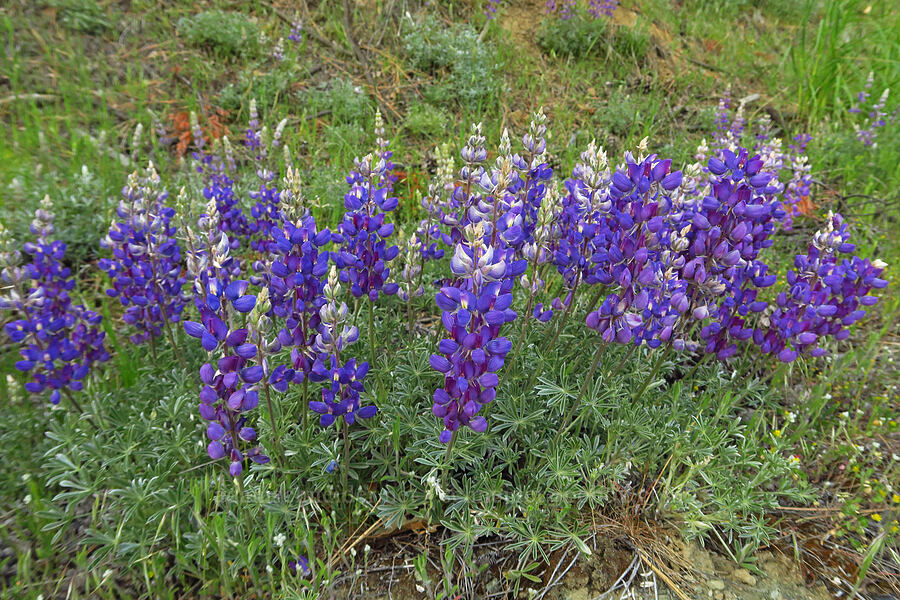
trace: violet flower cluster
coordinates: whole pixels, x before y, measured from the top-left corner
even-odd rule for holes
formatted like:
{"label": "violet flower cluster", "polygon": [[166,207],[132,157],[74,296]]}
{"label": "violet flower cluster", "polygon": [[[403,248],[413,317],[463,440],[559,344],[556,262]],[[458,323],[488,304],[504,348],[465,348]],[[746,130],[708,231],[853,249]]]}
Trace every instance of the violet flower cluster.
{"label": "violet flower cluster", "polygon": [[182,187],[177,202],[183,223],[182,231],[184,236],[187,273],[193,279],[192,292],[194,302],[198,309],[205,303],[207,291],[212,281],[218,280],[223,286],[240,277],[241,272],[239,263],[232,254],[233,244],[226,233],[221,230],[219,213],[214,199],[208,201],[205,212],[199,216],[193,226],[189,221],[191,213],[186,190]]}
{"label": "violet flower cluster", "polygon": [[303,41],[303,21],[298,19],[292,22],[290,32],[286,39],[298,44]]}
{"label": "violet flower cluster", "polygon": [[234,189],[234,180],[228,175],[236,170],[236,166],[233,149],[227,136],[223,136],[222,141],[223,156],[216,152],[205,153],[202,130],[200,130],[196,115],[191,112],[191,119],[197,151],[193,153],[196,172],[205,176],[204,185],[202,192],[205,199],[215,201],[218,217],[218,229],[227,235],[232,249],[237,249],[241,241],[249,237],[250,233],[248,221],[240,206],[240,200]]}
{"label": "violet flower cluster", "polygon": [[393,234],[394,225],[385,221],[386,213],[395,209],[399,203],[397,197],[388,197],[389,191],[385,160],[370,154],[356,161],[356,171],[347,178],[351,188],[345,196],[345,206],[347,210],[334,239],[341,244],[339,251],[333,253],[332,257],[340,272],[341,281],[348,283],[354,297],[367,296],[372,302],[376,301],[380,293],[391,295],[397,293],[398,285],[388,281],[390,270],[386,263],[396,258],[399,252],[398,246],[387,246],[386,239]]}
{"label": "violet flower cluster", "polygon": [[19,351],[21,358],[15,365],[16,369],[31,376],[25,387],[30,393],[39,394],[49,390],[51,404],[59,404],[62,393],[81,390],[93,364],[109,360],[100,315],[72,302],[71,294],[75,284],[70,271],[63,263],[66,246],[63,242],[50,239],[54,232],[52,205],[49,197],[45,197],[36,212],[30,229],[37,239],[24,245],[24,251],[32,260],[23,265],[21,252],[13,248],[7,232],[0,225],[0,278],[7,289],[0,299],[0,309],[12,312],[18,317],[6,324],[4,329],[12,341],[21,345]]}
{"label": "violet flower cluster", "polygon": [[787,275],[787,290],[780,293],[774,306],[764,314],[763,326],[754,332],[754,340],[763,352],[775,354],[781,362],[791,362],[803,353],[814,357],[824,355],[827,351],[822,345],[828,337],[838,340],[845,340],[851,332],[847,328],[866,316],[865,308],[877,304],[878,298],[870,294],[871,290],[885,288],[888,282],[880,277],[887,265],[879,260],[871,261],[856,256],[841,258],[854,252],[855,246],[849,242],[849,231],[841,216],[829,213],[825,228],[816,233],[806,254],[795,256],[794,267]]}
{"label": "violet flower cluster", "polygon": [[[813,137],[808,134],[799,134],[794,137],[794,143],[788,146],[789,150],[784,156],[784,167],[790,174],[790,179],[784,182],[784,190],[782,198],[782,205],[785,210],[785,215],[783,219],[783,226],[786,231],[792,230],[794,217],[803,210],[804,204],[810,199],[812,180],[811,167],[806,152],[806,147]],[[779,173],[779,179],[783,175]]]}
{"label": "violet flower cluster", "polygon": [[[273,227],[271,231],[273,236],[275,253],[268,285],[270,290],[273,316],[284,320],[284,327],[278,335],[283,345],[292,348],[291,356],[296,382],[302,382],[309,374],[315,360],[315,353],[312,349],[317,331],[321,323],[320,310],[326,301],[324,294],[324,277],[328,271],[329,253],[321,248],[332,241],[332,234],[328,229],[318,230],[314,218],[305,210],[297,210],[292,221],[285,219],[282,227]],[[293,175],[289,169],[289,178]]]}
{"label": "violet flower cluster", "polygon": [[[708,148],[704,140],[698,150],[697,168],[710,175],[705,161],[711,155],[723,161],[725,149],[737,154],[740,148],[746,148],[752,154],[757,154],[763,161],[763,169],[775,176],[769,184],[771,188],[780,187],[777,192],[781,194],[783,213],[779,220],[783,230],[792,230],[794,218],[808,209],[812,183],[811,168],[805,149],[813,137],[804,133],[796,134],[785,149],[781,139],[773,135],[771,119],[766,114],[749,124],[745,116],[745,105],[742,100],[731,115],[731,92],[729,87],[720,99],[715,118],[716,131],[712,148]],[[750,130],[753,134],[752,139],[748,139]]]}
{"label": "violet flower cluster", "polygon": [[185,280],[182,274],[180,249],[175,237],[176,229],[172,223],[175,211],[164,204],[168,193],[160,187],[159,176],[151,163],[142,178],[135,172],[129,178],[116,211],[117,220],[111,226],[106,237],[101,242],[101,247],[112,252],[112,257],[99,260],[99,267],[110,276],[112,287],[106,290],[106,295],[118,299],[125,308],[124,321],[138,330],[130,339],[137,345],[160,336],[170,323],[180,321],[185,304],[182,291]]}
{"label": "violet flower cluster", "polygon": [[309,402],[310,409],[319,414],[321,427],[329,427],[341,418],[347,425],[351,425],[359,418],[367,419],[376,415],[378,409],[373,405],[362,407],[360,395],[364,390],[364,380],[370,367],[367,362],[357,363],[355,359],[342,360],[341,352],[359,339],[359,330],[354,326],[347,325],[348,307],[340,298],[342,290],[336,267],[332,266],[323,293],[326,302],[320,307],[320,322],[315,341],[315,348],[319,355],[309,375],[311,381],[327,383],[322,390],[322,400]]}
{"label": "violet flower cluster", "polygon": [[[582,283],[595,284],[600,282],[598,266],[593,259],[595,253],[605,244],[603,222],[612,205],[608,191],[611,181],[611,176],[606,153],[592,141],[588,148],[581,156],[582,161],[573,169],[573,177],[565,182],[568,193],[563,200],[560,220],[561,234],[554,252],[554,263],[565,284],[568,294],[561,305],[568,306],[574,293]],[[562,306],[556,301],[557,308]]]}
{"label": "violet flower cluster", "polygon": [[436,174],[433,180],[429,185],[427,194],[421,199],[421,205],[426,213],[415,233],[415,237],[421,252],[422,264],[429,260],[439,260],[444,257],[446,251],[438,245],[443,239],[441,224],[447,213],[450,197],[455,189],[455,177],[453,160],[448,144],[436,147],[434,152],[437,165]]}
{"label": "violet flower cluster", "polygon": [[678,205],[668,221],[676,233],[671,239],[672,251],[671,264],[681,282],[677,299],[672,301],[686,318],[681,324],[681,333],[686,333],[695,322],[700,324],[700,340],[678,338],[678,347],[693,348],[698,343],[703,350],[723,360],[735,354],[739,343],[749,340],[754,332],[748,315],[764,310],[766,303],[758,299],[758,288],[770,287],[775,281],[775,276],[768,273],[768,266],[758,259],[760,251],[772,245],[776,222],[784,216],[777,197],[779,189],[773,174],[763,171],[765,163],[759,155],[750,155],[747,150],[739,148],[737,154],[725,149],[722,160],[714,157],[709,159],[708,168],[713,178],[702,198]]}
{"label": "violet flower cluster", "polygon": [[433,414],[444,421],[444,430],[440,436],[441,442],[448,443],[460,426],[467,426],[478,432],[486,431],[487,420],[478,414],[482,407],[495,399],[499,378],[497,373],[503,365],[512,344],[499,334],[502,325],[513,321],[517,317],[511,306],[513,297],[511,291],[513,279],[507,275],[510,267],[500,251],[486,244],[485,222],[477,222],[466,227],[464,241],[456,246],[451,262],[451,269],[456,276],[462,278],[457,286],[443,286],[436,296],[436,302],[442,311],[441,322],[451,337],[439,341],[438,353],[430,355],[430,365],[444,376],[444,384],[434,392]]}
{"label": "violet flower cluster", "polygon": [[[599,283],[611,290],[601,302],[600,307],[587,315],[587,325],[599,332],[603,341],[646,343],[652,348],[669,339],[672,323],[670,290],[661,285],[664,267],[663,258],[665,247],[661,242],[664,225],[663,215],[672,204],[670,194],[682,184],[682,172],[671,170],[671,159],[660,160],[656,155],[643,156],[644,142],[638,159],[626,152],[626,165],[612,173],[609,189],[595,208],[599,214],[596,221],[595,250],[590,260],[594,270],[586,279],[586,283]],[[575,187],[576,191],[583,190],[581,196],[588,198],[585,192],[593,187],[589,184]],[[584,164],[580,173],[590,173],[589,165]]]}
{"label": "violet flower cluster", "polygon": [[875,76],[870,72],[863,90],[858,93],[856,101],[848,112],[852,114],[861,114],[868,111],[861,123],[857,122],[853,124],[857,139],[864,145],[873,148],[877,146],[878,130],[886,125],[888,119],[897,120],[897,109],[889,118],[886,109],[887,102],[889,97],[889,88],[885,88],[877,101],[867,108]]}
{"label": "violet flower cluster", "polygon": [[259,120],[255,101],[251,100],[249,126],[245,133],[244,144],[253,155],[256,162],[256,174],[259,181],[259,189],[248,192],[249,197],[256,202],[249,213],[253,219],[249,221],[250,247],[259,252],[272,252],[271,229],[279,224],[282,218],[280,211],[280,192],[272,183],[277,175],[269,167],[270,151],[278,148],[287,119],[281,121],[271,135],[265,126],[259,129]]}
{"label": "violet flower cluster", "polygon": [[208,422],[207,433],[209,440],[207,450],[211,459],[218,460],[228,456],[230,475],[240,477],[247,459],[259,464],[266,464],[270,460],[256,443],[256,431],[248,425],[247,414],[259,404],[258,385],[265,376],[263,364],[248,364],[258,353],[258,347],[249,340],[250,332],[246,327],[234,327],[236,313],[246,314],[253,310],[257,302],[257,296],[247,294],[248,282],[241,280],[232,281],[226,287],[216,278],[209,282],[204,303],[199,307],[200,321],[185,321],[184,328],[189,336],[199,339],[202,346],[211,356],[218,355],[216,360],[205,363],[200,369],[200,378],[204,386],[200,393],[199,413]]}

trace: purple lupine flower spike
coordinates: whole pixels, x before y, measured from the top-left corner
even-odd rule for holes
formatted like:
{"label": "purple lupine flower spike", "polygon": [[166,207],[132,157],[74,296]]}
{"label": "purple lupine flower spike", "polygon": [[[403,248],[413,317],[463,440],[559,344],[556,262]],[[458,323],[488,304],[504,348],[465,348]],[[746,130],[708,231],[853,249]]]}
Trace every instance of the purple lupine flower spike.
{"label": "purple lupine flower spike", "polygon": [[184,326],[187,335],[200,339],[202,347],[208,352],[211,360],[200,368],[200,378],[204,386],[200,393],[199,413],[208,423],[206,431],[208,439],[207,452],[211,459],[218,460],[227,457],[229,461],[229,472],[232,477],[240,477],[247,460],[260,464],[268,463],[270,459],[258,444],[255,430],[249,426],[248,413],[258,406],[259,398],[258,384],[266,373],[263,364],[250,365],[250,360],[257,356],[257,348],[247,328],[233,328],[227,324],[235,322],[235,313],[249,312],[256,304],[258,297],[246,294],[248,287],[245,281],[237,280],[225,285],[220,280],[210,280],[206,297],[200,307],[200,322],[185,321]]}
{"label": "purple lupine flower spike", "polygon": [[434,392],[433,414],[443,420],[445,428],[439,439],[447,444],[460,426],[467,426],[478,432],[486,431],[487,420],[479,414],[482,407],[495,399],[499,379],[497,373],[503,365],[512,343],[499,335],[501,326],[516,319],[516,313],[511,309],[512,297],[509,286],[504,286],[503,281],[512,281],[507,275],[509,268],[502,253],[487,245],[484,221],[468,225],[464,233],[464,241],[457,245],[451,263],[452,272],[460,278],[458,286],[444,286],[436,296],[436,302],[442,310],[442,324],[451,337],[441,340],[436,354],[432,354],[430,361],[431,367],[444,375],[444,384]]}
{"label": "purple lupine flower spike", "polygon": [[874,305],[879,299],[869,292],[886,287],[887,283],[881,276],[887,265],[881,260],[871,261],[854,256],[848,259],[840,256],[854,253],[855,246],[849,242],[849,229],[840,215],[829,213],[825,227],[815,234],[806,254],[795,256],[794,269],[787,273],[787,289],[779,294],[775,304],[764,312],[760,320],[762,325],[754,331],[754,340],[763,352],[774,354],[781,362],[790,362],[804,354],[816,357],[827,353],[822,343],[830,337],[841,341],[849,336],[849,327],[864,317],[866,313],[865,307]]}
{"label": "purple lupine flower spike", "polygon": [[298,44],[303,41],[303,25],[302,20],[298,20],[292,21],[290,34],[288,35],[287,39],[293,42]]}
{"label": "purple lupine flower spike", "polygon": [[[868,113],[861,123],[856,121],[853,125],[858,140],[864,145],[873,148],[877,146],[878,130],[888,124],[886,107],[889,95],[889,89],[885,88],[879,98],[871,107]],[[874,81],[874,75],[870,71],[864,89],[857,95],[857,100],[849,110],[850,114],[861,114],[866,108]]]}
{"label": "purple lupine flower spike", "polygon": [[[7,231],[0,224],[0,280],[6,290],[0,298],[0,310],[13,312],[17,318],[7,323],[4,328],[11,340],[22,346],[19,351],[21,358],[15,365],[16,369],[31,376],[24,388],[30,393],[39,394],[49,390],[51,404],[59,404],[62,393],[81,390],[93,364],[109,360],[100,315],[72,302],[70,294],[75,285],[70,270],[63,265],[66,244],[50,239],[54,232],[52,203],[46,195],[36,213],[30,229],[37,239],[24,245],[24,252],[32,258],[30,262],[22,265],[22,253],[13,247]],[[73,397],[72,403],[80,410]]]}
{"label": "purple lupine flower spike", "polygon": [[378,414],[375,405],[361,406],[360,394],[364,391],[364,379],[369,369],[368,362],[357,363],[354,358],[342,363],[341,352],[359,339],[359,330],[354,326],[347,325],[348,317],[348,306],[340,300],[341,286],[336,267],[332,266],[323,292],[326,302],[320,309],[320,323],[314,346],[319,353],[309,375],[311,381],[327,383],[322,392],[322,400],[309,402],[310,409],[319,414],[321,427],[329,427],[341,419],[350,426],[359,418],[368,419]]}
{"label": "purple lupine flower spike", "polygon": [[455,185],[455,177],[453,160],[448,143],[437,147],[434,152],[437,165],[437,171],[433,181],[429,185],[428,192],[421,201],[421,205],[426,212],[426,216],[421,222],[415,234],[421,251],[422,265],[425,261],[442,259],[445,253],[444,249],[438,247],[438,243],[443,241],[444,235],[440,227],[452,213],[451,200]]}
{"label": "purple lupine flower spike", "polygon": [[346,212],[335,237],[341,244],[340,251],[332,253],[332,258],[340,271],[341,282],[350,283],[350,291],[356,298],[365,295],[374,302],[381,293],[391,295],[397,292],[397,284],[388,282],[390,270],[387,264],[399,254],[398,246],[387,246],[386,239],[393,235],[394,225],[385,221],[386,213],[395,209],[399,203],[397,197],[388,197],[389,189],[385,158],[370,154],[356,161],[356,171],[347,178],[352,187],[345,197]]}
{"label": "purple lupine flower spike", "polygon": [[320,309],[326,302],[323,292],[328,266],[329,253],[321,248],[331,242],[332,234],[328,229],[318,230],[314,219],[304,205],[298,173],[290,167],[284,180],[283,209],[285,217],[282,227],[273,227],[271,231],[274,242],[274,260],[266,278],[271,294],[273,316],[284,319],[284,326],[278,335],[284,347],[291,347],[292,370],[295,382],[302,382],[308,377],[316,357],[313,347],[317,330],[320,324]]}
{"label": "purple lupine flower spike", "polygon": [[118,299],[125,308],[124,321],[138,330],[131,337],[132,343],[139,344],[162,335],[169,322],[178,322],[185,305],[181,289],[185,282],[181,269],[181,250],[175,238],[176,229],[172,223],[175,211],[164,204],[168,194],[160,186],[159,177],[152,163],[141,178],[136,172],[129,176],[116,212],[117,218],[100,245],[112,252],[112,257],[99,260],[99,267],[108,274],[112,281],[112,287],[106,290],[107,295]]}

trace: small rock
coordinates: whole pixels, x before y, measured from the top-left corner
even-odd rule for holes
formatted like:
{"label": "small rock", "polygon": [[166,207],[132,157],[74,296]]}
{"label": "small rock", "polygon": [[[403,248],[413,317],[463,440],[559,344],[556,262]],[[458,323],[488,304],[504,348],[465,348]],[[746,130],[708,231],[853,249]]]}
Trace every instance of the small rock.
{"label": "small rock", "polygon": [[717,600],[723,600],[725,599],[725,595],[723,591],[718,591],[714,593],[714,598]]}
{"label": "small rock", "polygon": [[708,586],[711,590],[720,591],[725,590],[725,584],[723,580],[717,579],[712,580],[708,581]]}
{"label": "small rock", "polygon": [[734,579],[740,582],[749,586],[755,586],[757,582],[756,578],[747,570],[742,568],[740,569],[736,569],[733,573]]}

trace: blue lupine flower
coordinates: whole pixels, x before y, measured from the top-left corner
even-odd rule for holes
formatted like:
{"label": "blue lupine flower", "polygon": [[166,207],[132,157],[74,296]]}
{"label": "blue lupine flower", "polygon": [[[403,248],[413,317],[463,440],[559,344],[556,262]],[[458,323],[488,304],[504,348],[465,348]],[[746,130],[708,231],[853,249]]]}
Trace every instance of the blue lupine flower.
{"label": "blue lupine flower", "polygon": [[7,232],[0,225],[0,277],[8,291],[0,300],[0,309],[14,312],[19,318],[7,323],[4,328],[12,341],[21,345],[19,352],[22,359],[15,363],[16,369],[32,376],[24,386],[29,393],[38,394],[50,389],[50,403],[59,404],[62,392],[80,390],[93,364],[109,360],[100,315],[72,302],[70,294],[76,284],[69,269],[62,264],[66,247],[64,242],[50,240],[54,232],[52,206],[49,197],[45,197],[30,227],[37,240],[24,244],[24,250],[32,260],[23,266],[21,252],[12,248]]}
{"label": "blue lupine flower", "polygon": [[300,382],[308,376],[315,358],[315,353],[312,348],[318,328],[321,322],[319,312],[325,301],[323,293],[328,264],[329,252],[319,249],[331,241],[332,235],[328,229],[318,231],[314,218],[308,214],[297,218],[297,224],[285,220],[282,227],[274,227],[271,231],[274,242],[275,259],[272,264],[268,284],[271,291],[272,315],[284,319],[285,326],[279,333],[279,338],[283,346],[292,347],[292,360],[295,381]]}
{"label": "blue lupine flower", "polygon": [[778,295],[775,305],[764,313],[760,327],[754,330],[754,340],[763,352],[774,354],[783,362],[791,362],[803,353],[815,357],[824,355],[826,351],[821,344],[828,336],[841,341],[849,336],[849,327],[865,316],[865,307],[874,305],[879,300],[869,292],[885,287],[887,283],[881,276],[886,266],[884,262],[866,260],[855,256],[841,259],[839,254],[851,254],[856,248],[849,241],[849,231],[841,216],[829,214],[825,228],[816,234],[806,254],[795,256],[795,270],[788,271],[787,278],[788,289]]}
{"label": "blue lupine flower", "polygon": [[342,245],[340,251],[332,253],[332,258],[340,270],[341,281],[350,284],[350,291],[356,298],[365,295],[372,301],[376,301],[380,293],[391,295],[398,291],[397,283],[388,283],[390,270],[386,263],[396,258],[399,252],[398,246],[387,246],[386,239],[392,235],[394,230],[393,224],[385,222],[386,213],[395,209],[398,203],[398,198],[388,196],[389,189],[385,183],[386,167],[385,160],[370,154],[357,162],[357,171],[347,179],[352,188],[345,196],[346,212],[334,239]]}
{"label": "blue lupine flower", "polygon": [[[216,210],[216,228],[228,237],[231,249],[238,249],[241,240],[249,238],[250,232],[247,218],[240,206],[240,200],[234,190],[234,180],[228,175],[236,170],[236,166],[231,144],[227,136],[223,136],[222,143],[224,150],[224,158],[217,152],[207,153],[204,148],[202,131],[197,131],[194,136],[198,149],[192,154],[197,172],[206,176],[202,193],[207,202],[214,201]],[[197,123],[195,114],[191,113],[192,125]],[[218,235],[214,238],[218,240]]]}
{"label": "blue lupine flower", "polygon": [[322,400],[309,402],[310,409],[319,414],[321,427],[329,427],[342,417],[347,425],[353,424],[357,418],[371,418],[378,412],[375,406],[360,407],[360,393],[364,391],[363,381],[369,369],[368,362],[357,364],[354,358],[342,363],[341,352],[360,338],[357,327],[346,325],[348,314],[347,305],[340,301],[341,289],[337,269],[332,266],[323,294],[327,302],[320,308],[320,323],[315,342],[317,357],[309,373],[310,381],[326,383],[322,391]]}
{"label": "blue lupine flower", "polygon": [[501,326],[516,319],[516,313],[511,309],[513,280],[506,275],[510,268],[500,253],[485,244],[485,230],[483,222],[468,225],[465,232],[466,241],[457,246],[450,264],[454,274],[463,278],[454,286],[443,286],[434,299],[442,311],[442,324],[451,337],[440,341],[437,354],[431,354],[430,361],[431,367],[444,375],[444,384],[434,392],[433,414],[443,420],[445,428],[440,437],[442,443],[448,443],[461,424],[479,432],[485,431],[488,422],[479,413],[483,405],[490,403],[496,398],[496,388],[499,383],[498,373],[512,344],[504,337],[499,336]]}
{"label": "blue lupine flower", "polygon": [[161,335],[168,322],[179,322],[185,303],[182,290],[185,281],[181,269],[181,252],[175,237],[176,229],[171,222],[175,211],[164,204],[168,194],[160,186],[159,176],[151,162],[143,178],[135,172],[129,178],[116,212],[117,219],[100,245],[112,252],[112,258],[100,259],[99,265],[111,278],[112,287],[106,290],[108,296],[117,298],[125,308],[123,319],[139,331],[130,337],[133,343],[138,344]]}
{"label": "blue lupine flower", "polygon": [[[229,473],[234,477],[241,476],[246,459],[263,465],[270,460],[256,443],[256,431],[248,426],[247,413],[257,407],[259,400],[258,386],[266,375],[265,364],[250,365],[249,361],[258,357],[264,341],[259,333],[258,312],[251,316],[251,328],[230,328],[228,324],[234,322],[235,313],[251,311],[257,304],[257,296],[247,294],[248,282],[241,280],[233,281],[226,286],[217,280],[211,280],[204,301],[199,302],[200,322],[186,321],[183,327],[189,336],[200,339],[202,347],[210,354],[221,354],[217,361],[204,364],[200,369],[200,378],[205,385],[200,394],[199,413],[207,421],[208,453],[213,460],[229,457]],[[260,312],[269,310],[265,287],[260,296]]]}

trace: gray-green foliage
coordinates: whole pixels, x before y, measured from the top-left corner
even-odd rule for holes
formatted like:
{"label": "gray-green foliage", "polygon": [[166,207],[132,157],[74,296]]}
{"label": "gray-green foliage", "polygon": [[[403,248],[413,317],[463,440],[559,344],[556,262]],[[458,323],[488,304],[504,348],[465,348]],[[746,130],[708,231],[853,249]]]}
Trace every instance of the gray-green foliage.
{"label": "gray-green foliage", "polygon": [[4,225],[12,231],[15,239],[25,241],[34,237],[28,230],[34,211],[45,194],[49,195],[56,215],[54,239],[66,241],[66,259],[68,263],[81,266],[98,255],[99,243],[109,225],[108,220],[115,205],[116,190],[105,180],[85,165],[79,172],[63,176],[57,172],[45,173],[31,181],[28,190],[24,186],[25,178],[21,176],[14,178],[7,190],[7,197],[10,202],[8,211],[3,218]]}
{"label": "gray-green foliage", "polygon": [[412,68],[435,75],[439,81],[426,91],[426,96],[437,103],[446,104],[458,104],[464,106],[485,101],[500,88],[501,80],[497,72],[499,65],[493,47],[479,39],[477,32],[469,25],[456,23],[448,27],[430,15],[421,23],[415,24],[407,21],[403,41],[409,63]]}
{"label": "gray-green foliage", "polygon": [[605,18],[594,18],[581,11],[569,19],[547,18],[542,21],[537,33],[537,42],[544,51],[556,55],[584,57],[595,53],[641,63],[650,47],[650,38],[643,26],[639,23],[631,27],[613,25]]}
{"label": "gray-green foliage", "polygon": [[[114,367],[118,377],[92,383],[81,397],[90,407],[90,418],[67,409],[52,411],[12,393],[15,420],[0,424],[3,447],[29,449],[16,459],[29,480],[4,474],[1,500],[15,518],[18,537],[33,537],[40,548],[66,548],[82,570],[118,570],[117,580],[137,586],[151,596],[202,581],[200,594],[233,595],[252,589],[286,594],[328,583],[335,573],[325,563],[356,524],[373,509],[388,529],[416,519],[443,524],[445,545],[462,561],[470,561],[475,543],[488,537],[505,540],[519,570],[527,572],[562,548],[580,548],[591,533],[583,515],[622,500],[624,491],[648,498],[645,510],[658,510],[684,525],[689,535],[720,536],[738,557],[767,540],[772,532],[764,512],[778,503],[806,498],[782,443],[772,438],[765,417],[771,394],[763,385],[749,386],[714,363],[698,371],[695,379],[671,385],[664,381],[683,375],[684,367],[669,360],[639,402],[630,397],[647,375],[645,366],[654,356],[637,355],[624,364],[625,348],[609,346],[570,433],[557,440],[562,418],[581,387],[586,372],[582,349],[598,342],[579,322],[569,324],[557,349],[538,352],[546,332],[534,326],[520,354],[510,357],[497,400],[490,407],[487,433],[461,432],[448,464],[445,446],[437,441],[443,423],[430,413],[430,398],[441,377],[427,364],[432,342],[427,335],[407,343],[399,307],[384,306],[375,328],[381,347],[404,349],[379,354],[377,372],[391,374],[383,393],[371,374],[362,401],[379,405],[379,417],[353,426],[350,464],[343,463],[338,435],[313,423],[297,425],[304,399],[301,384],[275,396],[285,454],[269,464],[250,468],[241,491],[219,463],[207,462],[203,424],[197,413],[196,370],[206,357],[189,343],[188,369],[161,367],[175,363],[167,348],[158,364],[142,366],[134,349],[121,348]],[[285,566],[300,553],[318,565],[315,583],[302,584]],[[342,507],[339,470],[347,468],[353,517]],[[273,438],[263,403],[255,424],[264,443]],[[522,393],[533,370],[540,371],[535,393]],[[645,484],[660,477],[652,496],[645,496]],[[288,359],[287,352],[271,358],[274,365]],[[307,399],[318,393],[318,384],[312,384]],[[340,466],[332,474],[327,467],[334,460]]]}
{"label": "gray-green foliage", "polygon": [[327,83],[303,93],[303,104],[310,113],[315,114],[321,112],[328,111],[329,120],[333,122],[363,126],[368,123],[374,112],[372,101],[362,89],[346,79],[338,78]]}
{"label": "gray-green foliage", "polygon": [[224,57],[244,57],[256,55],[259,50],[260,29],[256,22],[246,16],[239,13],[215,10],[202,12],[192,16],[179,19],[178,24],[178,31],[187,41],[193,45],[207,48],[217,55]]}
{"label": "gray-green foliage", "polygon": [[537,33],[537,42],[545,51],[560,55],[569,55],[579,57],[585,56],[604,47],[603,40],[611,34],[610,28],[606,19],[590,18],[580,12],[571,18],[565,20],[553,17],[545,18],[541,23]]}
{"label": "gray-green foliage", "polygon": [[442,135],[445,131],[450,118],[447,112],[443,109],[424,102],[418,102],[409,106],[404,123],[404,128],[414,135],[426,137],[437,136]]}

